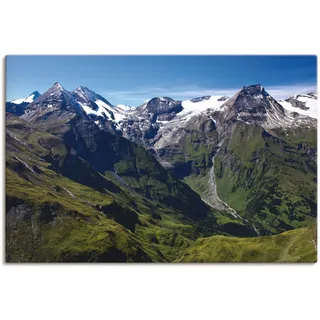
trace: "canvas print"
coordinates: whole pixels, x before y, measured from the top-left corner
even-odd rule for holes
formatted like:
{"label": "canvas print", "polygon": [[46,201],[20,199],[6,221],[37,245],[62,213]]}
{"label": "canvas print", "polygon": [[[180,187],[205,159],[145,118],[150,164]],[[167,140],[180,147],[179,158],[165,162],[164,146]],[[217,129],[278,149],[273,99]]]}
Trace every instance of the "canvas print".
{"label": "canvas print", "polygon": [[8,55],[6,59],[6,90],[5,137],[6,167],[5,184],[6,200],[5,233],[6,263],[63,262],[146,262],[152,263],[275,262],[317,262],[317,256],[317,60],[316,56],[279,56],[156,55],[92,56]]}

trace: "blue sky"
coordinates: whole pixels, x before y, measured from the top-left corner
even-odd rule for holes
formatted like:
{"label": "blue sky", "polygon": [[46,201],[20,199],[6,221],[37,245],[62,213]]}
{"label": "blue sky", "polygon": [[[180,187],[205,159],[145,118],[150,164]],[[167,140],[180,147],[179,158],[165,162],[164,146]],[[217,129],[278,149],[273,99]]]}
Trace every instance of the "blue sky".
{"label": "blue sky", "polygon": [[270,94],[277,98],[284,98],[290,95],[315,90],[317,79],[317,56],[311,56],[170,56],[52,56],[48,55],[40,56],[25,56],[7,56],[6,62],[7,84],[7,101],[28,96],[32,92],[36,90],[43,93],[57,81],[67,90],[73,90],[79,86],[83,85],[102,95],[113,104],[126,104],[136,106],[155,96],[167,96],[177,99],[188,99],[205,95],[226,95],[231,96],[243,86],[258,83],[263,85]]}

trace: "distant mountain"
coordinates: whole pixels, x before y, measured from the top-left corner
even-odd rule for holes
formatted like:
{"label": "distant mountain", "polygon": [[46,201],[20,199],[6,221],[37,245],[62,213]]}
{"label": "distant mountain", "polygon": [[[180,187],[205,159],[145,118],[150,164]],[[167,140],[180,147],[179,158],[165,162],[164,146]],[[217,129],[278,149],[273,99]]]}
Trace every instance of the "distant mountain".
{"label": "distant mountain", "polygon": [[284,100],[279,101],[279,102],[284,108],[290,112],[297,113],[314,118],[318,118],[318,108],[317,93],[315,92],[309,92],[311,93],[304,94],[300,94],[292,96]]}
{"label": "distant mountain", "polygon": [[44,117],[47,121],[47,118],[52,116],[58,110],[64,112],[72,112],[85,114],[80,105],[74,98],[72,94],[61,86],[60,83],[57,82],[38,98],[29,104],[23,117],[25,119],[29,121],[33,121],[40,120]]}
{"label": "distant mountain", "polygon": [[103,117],[110,120],[114,120],[115,119],[113,111],[113,105],[104,98],[86,87],[82,86],[71,92],[77,102],[81,105],[84,110],[88,115],[92,115],[98,117]]}
{"label": "distant mountain", "polygon": [[24,102],[29,103],[33,102],[35,100],[41,95],[38,91],[36,91],[32,92],[27,98],[20,99],[17,99],[10,101],[11,103],[16,104],[20,104]]}
{"label": "distant mountain", "polygon": [[103,128],[108,131],[118,135],[122,135],[118,123],[123,119],[125,111],[120,107],[114,106],[108,101],[100,95],[91,90],[83,86],[81,86],[75,90],[71,93],[75,99],[81,106],[88,116],[98,124],[100,128]]}
{"label": "distant mountain", "polygon": [[229,121],[241,121],[249,123],[254,123],[271,127],[282,126],[286,125],[286,116],[283,108],[274,98],[269,95],[261,85],[254,85],[252,86],[245,86],[230,99],[224,103],[221,107],[223,114],[224,120]]}
{"label": "distant mountain", "polygon": [[35,100],[39,97],[40,97],[40,93],[37,91],[35,91],[28,96],[28,97],[20,99],[16,99],[9,102],[6,102],[6,112],[9,112],[18,116],[20,116],[24,113],[26,106]]}

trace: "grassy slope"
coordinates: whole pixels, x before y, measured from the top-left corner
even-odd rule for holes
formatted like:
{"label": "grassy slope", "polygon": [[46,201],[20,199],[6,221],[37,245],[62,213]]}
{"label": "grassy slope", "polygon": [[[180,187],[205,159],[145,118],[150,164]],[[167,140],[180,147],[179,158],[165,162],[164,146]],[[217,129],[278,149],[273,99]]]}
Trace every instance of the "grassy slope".
{"label": "grassy slope", "polygon": [[287,141],[266,133],[261,127],[243,124],[235,125],[230,141],[223,146],[216,158],[215,171],[219,196],[237,211],[255,224],[262,234],[273,234],[300,227],[310,224],[315,220],[316,212],[316,162],[307,154],[307,150],[312,147],[316,138],[315,133],[311,132],[306,136],[310,141],[302,142],[302,147],[292,141]]}
{"label": "grassy slope", "polygon": [[[139,238],[125,227],[115,221],[119,217],[110,217],[95,206],[103,206],[107,208],[112,204],[117,204],[120,214],[125,211],[126,206],[119,203],[111,194],[98,192],[92,189],[60,176],[53,171],[46,168],[47,163],[38,167],[42,172],[35,175],[27,170],[18,174],[10,169],[6,170],[6,187],[7,209],[18,206],[20,210],[9,211],[6,218],[7,222],[6,236],[7,242],[7,260],[16,262],[33,261],[109,261],[161,261],[166,260],[156,247]],[[131,219],[138,214],[131,210],[127,218]]]}
{"label": "grassy slope", "polygon": [[[215,160],[215,173],[219,196],[240,214],[253,223],[259,230],[261,234],[273,234],[308,225],[315,220],[316,212],[316,166],[315,157],[309,152],[316,149],[316,130],[308,128],[293,129],[287,134],[283,131],[272,132],[273,135],[266,133],[262,127],[238,123],[234,127],[231,139],[225,142]],[[208,197],[208,184],[209,176],[208,169],[184,177],[183,181],[204,198]],[[206,151],[202,156],[206,157]]]}
{"label": "grassy slope", "polygon": [[[35,176],[27,171],[20,175],[7,168],[6,182],[7,210],[12,206],[22,206],[27,216],[16,218],[13,212],[7,214],[8,225],[6,234],[7,238],[7,256],[10,261],[101,261],[108,260],[123,261],[152,261],[156,262],[171,261],[197,237],[196,226],[182,216],[175,215],[170,211],[161,215],[161,219],[153,218],[150,212],[151,205],[136,197],[134,201],[124,192],[116,195],[111,193],[103,193],[60,176],[51,170],[41,166],[42,173]],[[120,251],[116,258],[108,257],[108,252]],[[118,210],[108,210],[115,205]]]}
{"label": "grassy slope", "polygon": [[183,254],[176,262],[317,262],[316,237],[316,225],[309,226],[285,232],[277,235],[252,238],[239,238],[220,236],[214,236],[206,238],[201,238],[195,241]]}

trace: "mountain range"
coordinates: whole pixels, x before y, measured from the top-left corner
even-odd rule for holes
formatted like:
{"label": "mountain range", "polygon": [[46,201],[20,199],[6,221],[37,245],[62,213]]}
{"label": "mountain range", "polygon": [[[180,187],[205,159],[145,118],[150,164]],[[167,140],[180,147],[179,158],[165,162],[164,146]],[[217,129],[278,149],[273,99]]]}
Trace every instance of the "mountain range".
{"label": "mountain range", "polygon": [[[83,86],[71,91],[66,90],[57,82],[43,94],[36,91],[24,99],[17,99],[6,103],[6,260],[13,262],[69,262],[132,261],[136,262],[231,261],[316,261],[315,227],[317,212],[317,93],[299,94],[277,102],[261,85],[244,86],[233,96],[206,96],[184,101],[178,101],[168,97],[155,97],[136,107],[114,105],[100,95]],[[229,248],[245,246],[235,258]],[[305,236],[308,241],[297,241]]]}

